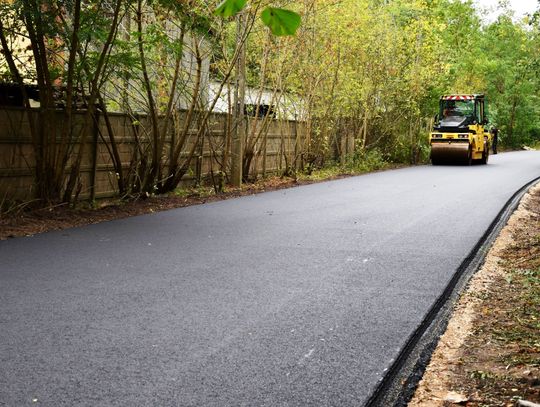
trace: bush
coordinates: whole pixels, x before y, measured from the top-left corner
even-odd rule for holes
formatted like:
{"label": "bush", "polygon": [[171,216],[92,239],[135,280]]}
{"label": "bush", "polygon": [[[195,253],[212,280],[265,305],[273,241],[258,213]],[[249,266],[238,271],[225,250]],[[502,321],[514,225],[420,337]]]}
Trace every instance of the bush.
{"label": "bush", "polygon": [[375,148],[371,150],[362,150],[355,153],[351,158],[346,160],[343,166],[344,169],[355,173],[358,172],[368,172],[378,170],[383,168],[387,166],[388,164],[380,150]]}

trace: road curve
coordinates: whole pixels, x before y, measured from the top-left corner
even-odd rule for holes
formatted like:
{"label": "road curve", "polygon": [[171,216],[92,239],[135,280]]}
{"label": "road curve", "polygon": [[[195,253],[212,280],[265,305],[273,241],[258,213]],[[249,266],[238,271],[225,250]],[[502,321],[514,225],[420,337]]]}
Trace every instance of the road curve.
{"label": "road curve", "polygon": [[355,406],[364,404],[407,339],[445,287],[454,272],[513,193],[540,174],[540,152],[518,152],[493,155],[488,166],[456,167],[421,166],[360,176],[39,235],[0,242],[0,406],[271,406],[326,405]]}

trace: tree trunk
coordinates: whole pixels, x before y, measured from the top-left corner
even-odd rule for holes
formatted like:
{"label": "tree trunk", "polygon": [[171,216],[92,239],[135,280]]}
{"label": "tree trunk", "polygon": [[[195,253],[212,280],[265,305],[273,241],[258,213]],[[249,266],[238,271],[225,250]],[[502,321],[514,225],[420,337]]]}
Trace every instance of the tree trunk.
{"label": "tree trunk", "polygon": [[243,144],[244,140],[245,126],[244,106],[245,98],[245,88],[246,82],[245,73],[246,55],[244,34],[246,30],[246,26],[245,13],[242,12],[237,15],[237,41],[238,57],[236,63],[235,96],[234,99],[234,114],[235,120],[232,143],[232,155],[231,182],[233,186],[239,187],[242,183],[243,174],[245,174],[245,166],[243,172],[243,156],[251,154],[247,151],[244,152]]}

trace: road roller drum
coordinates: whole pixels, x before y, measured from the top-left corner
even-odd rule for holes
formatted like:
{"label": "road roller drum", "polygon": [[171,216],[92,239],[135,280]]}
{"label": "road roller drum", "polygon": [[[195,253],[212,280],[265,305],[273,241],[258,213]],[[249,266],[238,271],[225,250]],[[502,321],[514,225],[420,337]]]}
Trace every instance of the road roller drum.
{"label": "road roller drum", "polygon": [[471,154],[469,147],[469,143],[459,142],[461,143],[449,142],[438,142],[432,144],[431,153],[431,158],[433,163],[466,163],[470,160]]}

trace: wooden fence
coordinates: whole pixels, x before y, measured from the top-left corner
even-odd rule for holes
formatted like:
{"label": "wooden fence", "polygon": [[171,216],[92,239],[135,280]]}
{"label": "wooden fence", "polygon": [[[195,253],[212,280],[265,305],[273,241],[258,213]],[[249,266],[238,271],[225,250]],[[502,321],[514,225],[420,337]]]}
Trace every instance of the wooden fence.
{"label": "wooden fence", "polygon": [[[32,142],[27,113],[22,108],[2,107],[0,111],[0,203],[4,200],[31,200],[34,194],[35,174],[34,146]],[[300,164],[305,128],[302,123],[280,120],[269,120],[260,133],[262,119],[249,118],[246,128],[249,135],[255,127],[255,134],[260,134],[255,149],[258,153],[254,156],[250,170],[250,174],[275,173]],[[84,151],[80,177],[80,199],[87,199],[113,197],[118,195],[116,175],[111,156],[107,129],[103,117],[99,117],[98,122],[92,130],[93,137],[88,138]],[[230,158],[230,123],[226,114],[213,114],[210,119],[204,136],[198,142],[194,136],[199,131],[195,126],[190,129],[191,138],[185,147],[184,158],[194,143],[199,143],[196,154],[191,163],[190,170],[182,182],[186,184],[208,180],[209,173],[220,171],[224,155]],[[134,117],[123,114],[110,113],[109,116],[115,139],[118,145],[123,168],[129,169],[142,143],[148,144],[148,133],[149,125],[147,116]],[[76,140],[81,133],[85,112],[75,112],[73,132],[75,140],[72,144],[72,157],[79,150],[80,142]],[[168,151],[172,138],[175,137],[174,126],[167,136],[164,151]],[[63,112],[58,110],[58,124],[63,121]],[[177,126],[181,124],[184,112],[179,112]],[[228,171],[231,162],[227,162],[224,168]],[[229,150],[228,154],[224,154],[225,148]]]}

